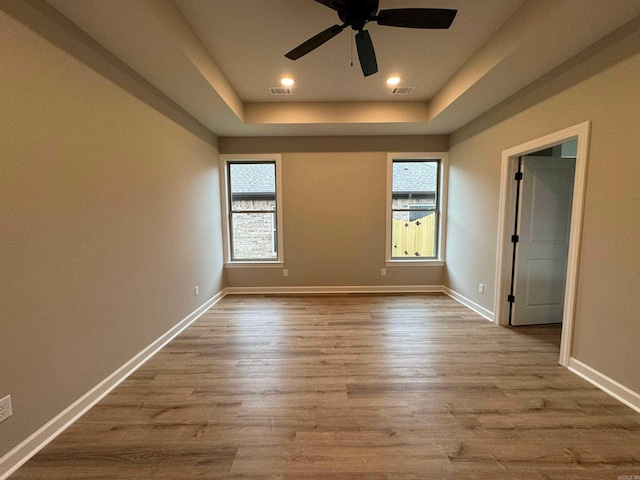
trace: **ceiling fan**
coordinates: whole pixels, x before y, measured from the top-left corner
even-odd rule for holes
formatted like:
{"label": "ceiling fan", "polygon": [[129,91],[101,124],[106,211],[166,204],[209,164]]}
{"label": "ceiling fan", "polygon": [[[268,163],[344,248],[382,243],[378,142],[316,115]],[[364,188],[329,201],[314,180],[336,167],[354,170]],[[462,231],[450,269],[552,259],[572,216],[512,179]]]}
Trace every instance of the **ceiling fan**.
{"label": "ceiling fan", "polygon": [[314,0],[336,11],[343,24],[332,26],[311,38],[289,52],[284,56],[292,60],[296,60],[309,53],[340,33],[346,28],[350,26],[353,30],[358,32],[355,37],[358,55],[363,73],[365,77],[375,74],[378,70],[375,52],[369,32],[363,29],[367,23],[374,21],[380,25],[399,27],[425,29],[448,29],[456,16],[457,10],[428,8],[407,8],[379,10],[379,0]]}

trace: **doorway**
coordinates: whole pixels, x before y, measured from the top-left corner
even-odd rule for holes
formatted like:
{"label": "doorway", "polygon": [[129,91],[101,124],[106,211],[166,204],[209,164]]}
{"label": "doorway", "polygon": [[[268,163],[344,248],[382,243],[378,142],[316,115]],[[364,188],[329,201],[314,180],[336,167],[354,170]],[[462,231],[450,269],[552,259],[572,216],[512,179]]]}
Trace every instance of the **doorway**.
{"label": "doorway", "polygon": [[[509,325],[512,317],[516,324],[541,323],[540,319],[555,315],[552,320],[562,322],[562,331],[559,363],[567,366],[570,358],[577,280],[578,258],[586,177],[587,153],[590,123],[586,122],[512,148],[503,152],[500,200],[499,232],[496,275],[495,319],[499,325]],[[515,180],[521,167],[537,171],[538,178],[526,186]],[[560,145],[570,142],[575,146],[575,161],[564,162]],[[562,193],[552,201],[542,199],[532,213],[531,205],[535,205],[535,196],[550,189],[552,196]],[[525,239],[529,252],[525,254],[522,242],[522,221],[527,229]],[[558,220],[563,214],[568,218],[563,232]],[[528,202],[528,213],[522,209],[522,202]],[[547,216],[554,210],[558,218],[551,219]],[[540,276],[542,271],[547,278],[541,283]],[[564,234],[565,242],[556,241]],[[514,234],[515,221],[520,222]],[[534,191],[537,180],[538,192]]]}
{"label": "doorway", "polygon": [[509,318],[510,325],[515,326],[562,323],[571,213],[577,141],[573,140],[541,151],[519,157],[518,183],[518,189],[512,246],[513,252]]}

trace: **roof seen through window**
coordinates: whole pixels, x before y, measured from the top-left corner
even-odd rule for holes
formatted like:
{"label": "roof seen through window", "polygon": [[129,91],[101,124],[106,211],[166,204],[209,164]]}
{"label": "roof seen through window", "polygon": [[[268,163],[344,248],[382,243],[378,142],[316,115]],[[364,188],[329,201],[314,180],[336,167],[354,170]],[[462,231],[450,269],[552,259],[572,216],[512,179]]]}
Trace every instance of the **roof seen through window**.
{"label": "roof seen through window", "polygon": [[409,192],[416,191],[425,192],[423,191],[435,192],[437,187],[437,171],[438,161],[393,161],[393,192]]}
{"label": "roof seen through window", "polygon": [[247,194],[266,193],[275,194],[275,163],[230,163],[231,193],[243,193]]}

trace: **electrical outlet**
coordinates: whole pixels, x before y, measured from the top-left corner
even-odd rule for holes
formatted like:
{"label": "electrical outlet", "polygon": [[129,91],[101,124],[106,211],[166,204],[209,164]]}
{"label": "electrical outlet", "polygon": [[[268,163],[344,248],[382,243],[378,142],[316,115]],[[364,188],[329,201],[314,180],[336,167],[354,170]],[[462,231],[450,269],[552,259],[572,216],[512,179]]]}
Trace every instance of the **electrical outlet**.
{"label": "electrical outlet", "polygon": [[288,277],[288,269],[283,269],[282,271],[283,277]]}
{"label": "electrical outlet", "polygon": [[4,421],[12,415],[11,395],[7,395],[7,396],[0,400],[0,422]]}
{"label": "electrical outlet", "polygon": [[479,293],[483,294],[484,292],[484,285],[483,283],[479,283],[478,288]]}
{"label": "electrical outlet", "polygon": [[194,289],[195,296],[199,296],[199,286],[196,285]]}
{"label": "electrical outlet", "polygon": [[384,269],[381,269],[381,276],[386,276],[387,272],[386,269],[382,268]]}

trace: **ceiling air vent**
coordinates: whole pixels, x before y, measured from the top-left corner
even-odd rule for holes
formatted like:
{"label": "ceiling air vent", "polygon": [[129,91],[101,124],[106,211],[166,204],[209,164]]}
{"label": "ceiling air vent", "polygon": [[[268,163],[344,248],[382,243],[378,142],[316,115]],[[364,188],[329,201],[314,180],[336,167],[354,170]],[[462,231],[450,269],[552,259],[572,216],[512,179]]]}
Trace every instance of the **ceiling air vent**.
{"label": "ceiling air vent", "polygon": [[415,89],[415,87],[394,87],[391,93],[395,95],[408,95],[413,93]]}
{"label": "ceiling air vent", "polygon": [[292,94],[292,90],[291,88],[283,87],[271,87],[269,88],[271,95],[290,95]]}

